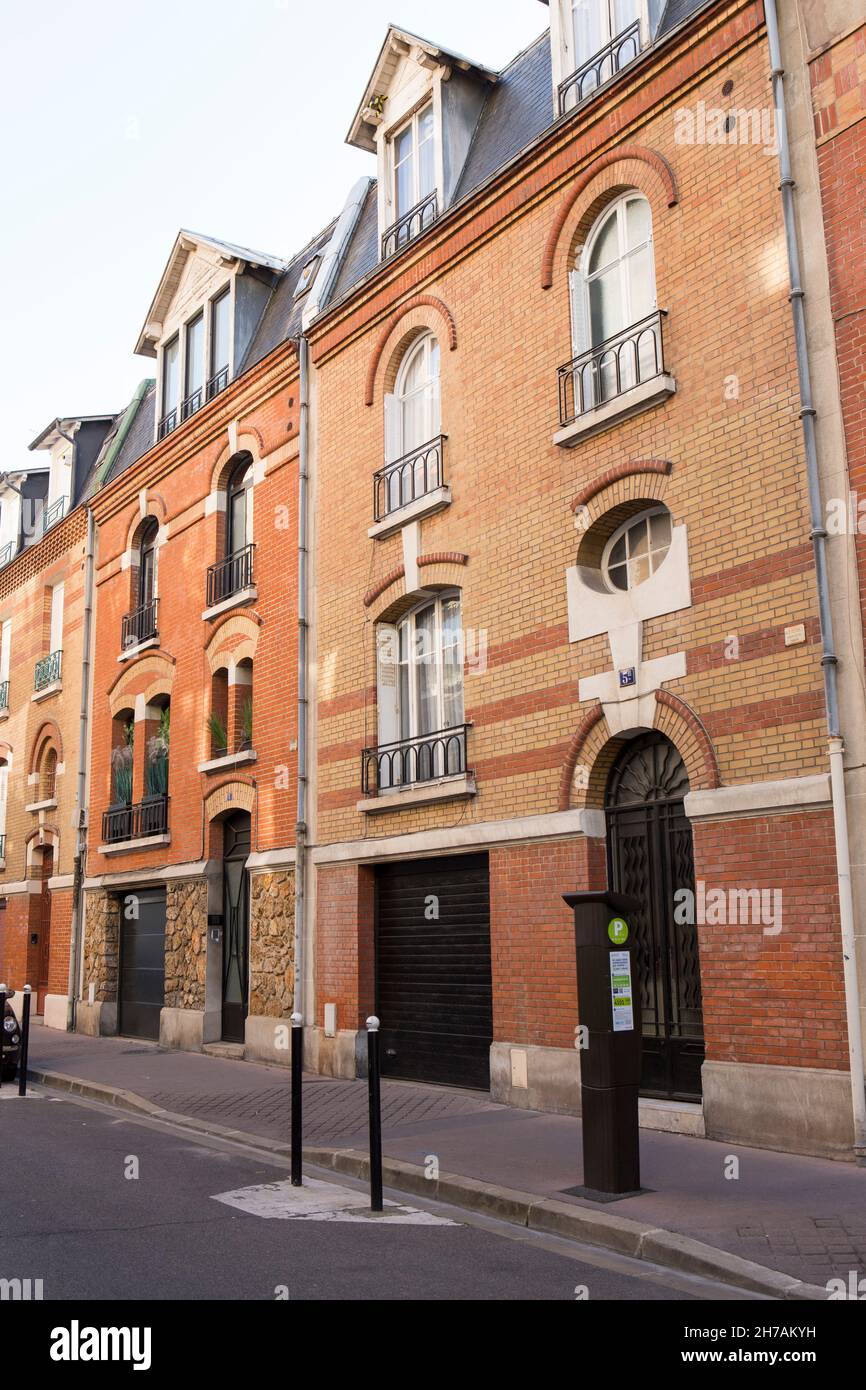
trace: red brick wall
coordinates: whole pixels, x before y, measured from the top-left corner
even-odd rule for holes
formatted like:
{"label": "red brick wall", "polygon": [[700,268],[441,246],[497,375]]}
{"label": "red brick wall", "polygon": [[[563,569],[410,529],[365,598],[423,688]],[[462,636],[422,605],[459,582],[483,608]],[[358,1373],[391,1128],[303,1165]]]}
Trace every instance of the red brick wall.
{"label": "red brick wall", "polygon": [[374,874],[372,869],[355,865],[319,866],[317,881],[316,983],[315,1025],[322,1028],[324,1020],[323,1010],[325,1003],[335,1003],[337,1007],[337,1025],[339,1030],[359,1028],[373,1011],[374,997],[373,959],[374,943]]}
{"label": "red brick wall", "polygon": [[848,1070],[844,993],[838,917],[832,812],[828,810],[808,813],[750,817],[732,821],[698,824],[694,827],[695,877],[711,887],[781,889],[782,929],[778,934],[765,934],[762,925],[698,925],[707,1055],[708,1059]]}

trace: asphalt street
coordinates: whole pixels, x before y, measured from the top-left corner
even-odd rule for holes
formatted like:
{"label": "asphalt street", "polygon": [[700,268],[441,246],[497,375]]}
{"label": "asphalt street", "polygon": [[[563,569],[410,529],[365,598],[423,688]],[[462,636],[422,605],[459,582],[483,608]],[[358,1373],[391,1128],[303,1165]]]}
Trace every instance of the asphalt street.
{"label": "asphalt street", "polygon": [[737,1297],[733,1291],[600,1251],[592,1251],[432,1203],[418,1203],[396,1193],[384,1220],[368,1216],[364,1187],[311,1172],[301,1195],[289,1187],[286,1163],[224,1141],[195,1137],[166,1125],[45,1092],[20,1101],[5,1090],[0,1110],[3,1197],[0,1230],[0,1280],[41,1280],[44,1300],[576,1300],[696,1300]]}

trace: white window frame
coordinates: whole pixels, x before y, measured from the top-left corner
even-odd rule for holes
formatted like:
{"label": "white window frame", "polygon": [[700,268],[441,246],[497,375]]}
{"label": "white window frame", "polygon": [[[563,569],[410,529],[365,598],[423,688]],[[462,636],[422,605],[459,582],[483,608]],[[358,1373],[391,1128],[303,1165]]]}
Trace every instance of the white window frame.
{"label": "white window frame", "polygon": [[50,627],[48,656],[63,649],[63,630],[65,583],[62,581],[51,587]]}
{"label": "white window frame", "polygon": [[[615,530],[606,543],[602,555],[600,567],[603,581],[608,592],[615,594],[621,594],[633,591],[655,575],[667,559],[673,540],[673,518],[668,508],[661,504],[646,509],[630,517]],[[666,515],[670,522],[671,538],[660,560],[651,563],[650,572],[646,579],[636,584],[631,583],[628,565],[630,557],[626,545],[626,574],[628,581],[625,590],[612,582],[609,573],[611,552],[619,540],[641,524],[648,525],[651,518],[659,515]],[[659,551],[648,548],[646,555],[652,559]]]}
{"label": "white window frame", "polygon": [[[425,331],[408,346],[400,362],[393,393],[386,394],[384,404],[385,426],[385,463],[391,463],[407,455],[414,447],[418,448],[441,435],[441,395],[440,391],[441,349],[436,335],[431,331]],[[407,447],[405,429],[404,408],[411,396],[427,393],[427,407],[430,430],[425,432],[426,437]],[[425,360],[425,377],[423,383],[409,394],[404,387],[415,358],[422,353]],[[437,350],[438,370],[434,373],[431,368],[434,346]]]}
{"label": "white window frame", "polygon": [[[415,739],[422,740],[429,736],[421,732],[417,669],[424,657],[418,650],[418,617],[432,608],[434,615],[433,658],[436,666],[437,722],[429,738],[446,729],[461,729],[465,721],[464,659],[462,635],[462,593],[458,590],[448,590],[440,593],[428,594],[394,624],[379,624],[377,632],[377,682],[378,746],[409,744]],[[461,716],[458,723],[445,723],[445,671],[443,633],[443,605],[454,600],[458,603],[461,616],[457,646],[459,655]],[[403,710],[401,706],[401,680],[400,637],[403,630],[407,634],[409,710],[406,721],[408,732],[404,732]],[[436,771],[436,777],[450,775],[443,766]]]}
{"label": "white window frame", "polygon": [[[554,92],[554,99],[558,104],[558,92],[561,84],[594,55],[589,54],[579,59],[576,53],[573,16],[575,0],[554,0],[550,6],[551,22],[551,50]],[[649,0],[640,0],[639,15],[641,24],[640,39],[641,50],[650,42]],[[608,38],[602,42],[601,48],[617,35],[609,32],[612,27],[611,20],[615,0],[596,0],[606,20],[604,27],[608,32]]]}
{"label": "white window frame", "polygon": [[[184,376],[184,340],[182,326],[177,326],[166,338],[159,349],[159,406],[156,423],[157,437],[161,422],[174,410],[178,413],[178,423],[180,423],[180,408]],[[165,394],[166,382],[166,352],[176,341],[178,346],[178,376],[177,399],[166,408]]]}
{"label": "white window frame", "polygon": [[[392,225],[433,192],[439,193],[438,158],[439,132],[437,126],[437,115],[432,93],[418,105],[408,118],[388,133],[390,206]],[[413,187],[411,200],[408,207],[398,214],[397,197],[397,141],[408,129],[412,130]],[[433,149],[433,187],[426,193],[420,192],[419,129],[421,118],[429,112],[431,118],[432,132],[430,139]]]}
{"label": "white window frame", "polygon": [[[599,345],[592,342],[590,302],[590,284],[597,276],[610,270],[610,264],[589,276],[588,269],[595,245],[609,219],[615,214],[617,219],[618,257],[616,263],[620,272],[620,283],[624,316],[623,332],[635,322],[631,308],[631,286],[627,270],[629,260],[646,247],[649,251],[651,283],[651,313],[658,309],[652,209],[644,194],[632,189],[619,196],[614,202],[606,206],[594,223],[581,254],[578,265],[570,274],[570,292],[572,315],[572,334],[573,356],[577,357]],[[647,204],[650,217],[650,229],[647,241],[625,251],[626,206],[633,201],[641,201]]]}

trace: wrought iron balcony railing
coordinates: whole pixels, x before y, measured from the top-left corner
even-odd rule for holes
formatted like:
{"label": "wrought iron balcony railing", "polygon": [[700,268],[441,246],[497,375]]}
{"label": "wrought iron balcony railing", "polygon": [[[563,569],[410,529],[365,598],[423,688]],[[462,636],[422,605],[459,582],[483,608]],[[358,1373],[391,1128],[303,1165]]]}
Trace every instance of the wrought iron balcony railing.
{"label": "wrought iron balcony railing", "polygon": [[441,435],[386,466],[374,474],[374,519],[378,522],[410,503],[442,486],[444,481],[443,466],[444,445],[447,436]]}
{"label": "wrought iron balcony railing", "polygon": [[158,440],[161,440],[176,429],[178,422],[178,414],[177,407],[162,417],[158,424]]}
{"label": "wrought iron balcony railing", "polygon": [[467,735],[470,725],[464,724],[397,742],[364,749],[362,753],[362,788],[365,796],[407,785],[429,782],[443,777],[467,773]]}
{"label": "wrought iron balcony railing", "polygon": [[125,841],[151,837],[166,833],[168,829],[168,808],[170,799],[167,794],[150,797],[139,803],[109,808],[102,815],[102,843],[115,844]]}
{"label": "wrought iron balcony railing", "polygon": [[200,409],[204,399],[203,388],[200,387],[195,391],[189,394],[181,403],[181,420],[184,421]]}
{"label": "wrought iron balcony railing", "polygon": [[213,374],[206,384],[206,390],[207,400],[209,401],[226,387],[228,383],[229,370],[228,365],[226,365]]}
{"label": "wrought iron balcony railing", "polygon": [[255,544],[251,543],[242,549],[235,552],[222,561],[209,567],[207,573],[206,607],[210,608],[235,594],[253,585],[253,565]]}
{"label": "wrought iron balcony railing", "polygon": [[123,617],[122,622],[122,647],[123,651],[158,636],[157,621],[158,598],[154,598],[149,602],[140,606]]}
{"label": "wrought iron balcony railing", "polygon": [[435,190],[407,212],[385,231],[382,237],[381,248],[381,260],[386,260],[395,254],[429,227],[438,218],[438,197]]}
{"label": "wrought iron balcony railing", "polygon": [[559,110],[560,115],[582,102],[594,91],[621,71],[639,55],[641,48],[641,20],[636,20],[562,82],[558,88]]}
{"label": "wrought iron balcony railing", "polygon": [[8,710],[9,694],[9,681],[8,679],[0,683],[0,712]]}
{"label": "wrought iron balcony railing", "polygon": [[664,372],[663,322],[667,312],[659,310],[632,326],[611,337],[558,369],[559,412],[561,425],[570,424],[586,413]]}
{"label": "wrought iron balcony railing", "polygon": [[61,679],[62,659],[62,649],[51,653],[37,662],[35,668],[34,687],[36,693]]}
{"label": "wrought iron balcony railing", "polygon": [[49,506],[43,509],[41,520],[42,533],[43,535],[63,518],[67,500],[65,496],[62,496]]}
{"label": "wrought iron balcony railing", "polygon": [[16,553],[16,543],[10,540],[0,551],[0,568],[4,567],[12,561]]}

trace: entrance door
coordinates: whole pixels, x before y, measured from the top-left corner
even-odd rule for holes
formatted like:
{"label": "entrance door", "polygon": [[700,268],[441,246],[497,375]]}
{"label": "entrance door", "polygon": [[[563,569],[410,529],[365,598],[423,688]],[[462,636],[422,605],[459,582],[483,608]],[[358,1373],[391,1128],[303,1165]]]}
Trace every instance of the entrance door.
{"label": "entrance door", "polygon": [[246,865],[251,846],[251,821],[248,812],[236,812],[226,819],[223,826],[223,878],[224,892],[222,1039],[237,1042],[245,1042],[245,1022],[248,1006],[249,956],[249,883]]}
{"label": "entrance door", "polygon": [[489,1088],[489,1052],[493,1034],[488,860],[486,854],[382,865],[376,872],[376,1011],[381,1021],[382,1072],[386,1075],[450,1085],[485,1089]]}
{"label": "entrance door", "polygon": [[682,803],[689,787],[685,766],[674,745],[654,732],[628,742],[609,775],[606,812],[608,839],[609,881],[613,890],[631,895],[640,903],[635,922],[637,959],[643,1016],[643,1044],[642,1093],[653,1096],[697,1100],[701,1094],[701,1066],[704,1056],[701,984],[696,923],[675,921],[676,893],[681,889],[695,890],[691,828]]}
{"label": "entrance door", "polygon": [[47,884],[53,873],[53,848],[47,847],[42,850],[41,877],[42,881],[39,908],[38,951],[36,1015],[42,1016],[44,1012],[44,1003],[49,984],[50,944],[51,904],[51,893]]}
{"label": "entrance door", "polygon": [[160,1020],[164,997],[166,900],[164,890],[149,890],[125,895],[120,904],[120,961],[118,1030],[123,1035],[159,1040]]}

